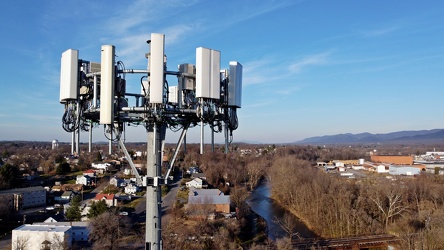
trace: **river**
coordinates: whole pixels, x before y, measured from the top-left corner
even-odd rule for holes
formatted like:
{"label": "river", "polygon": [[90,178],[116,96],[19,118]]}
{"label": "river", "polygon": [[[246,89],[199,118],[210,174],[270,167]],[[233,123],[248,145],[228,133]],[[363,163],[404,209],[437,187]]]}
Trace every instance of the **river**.
{"label": "river", "polygon": [[[251,194],[247,202],[250,207],[254,212],[260,216],[267,222],[268,234],[269,238],[274,241],[279,238],[288,237],[288,235],[285,231],[279,224],[277,220],[281,219],[287,214],[291,216],[295,216],[294,215],[285,210],[270,198],[271,194],[271,187],[268,181],[263,180],[260,184]],[[316,234],[310,230],[307,226],[296,217],[295,217],[294,232],[303,238],[312,238],[316,237]]]}

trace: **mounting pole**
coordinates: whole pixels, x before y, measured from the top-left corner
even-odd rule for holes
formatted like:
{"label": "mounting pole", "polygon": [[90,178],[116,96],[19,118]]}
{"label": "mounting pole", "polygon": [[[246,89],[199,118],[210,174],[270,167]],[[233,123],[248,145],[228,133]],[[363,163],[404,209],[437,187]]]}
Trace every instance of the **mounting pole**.
{"label": "mounting pole", "polygon": [[200,123],[201,125],[201,133],[200,148],[200,154],[203,154],[204,152],[204,122],[202,119]]}
{"label": "mounting pole", "polygon": [[[213,152],[215,151],[214,136],[215,131],[214,133],[214,127],[212,127],[211,132],[211,137],[212,151]],[[210,122],[213,124],[211,125],[214,125],[214,121]]]}
{"label": "mounting pole", "polygon": [[91,119],[90,123],[89,136],[89,145],[88,150],[89,148],[89,153],[93,152],[92,151],[92,134],[93,122]]}
{"label": "mounting pole", "polygon": [[108,141],[108,154],[111,155],[112,153],[112,143],[113,133],[112,128],[111,126],[113,125],[109,125],[110,127],[110,137]]}
{"label": "mounting pole", "polygon": [[225,142],[225,153],[227,154],[229,152],[228,145],[229,144],[228,141],[229,143],[228,134],[228,124],[225,124],[224,126]]}
{"label": "mounting pole", "polygon": [[146,198],[146,245],[145,250],[162,250],[161,231],[161,187],[159,182],[159,178],[161,175],[161,163],[162,157],[161,146],[164,136],[165,131],[164,126],[157,122],[148,124],[147,156],[147,179],[153,178],[153,185],[147,185]]}
{"label": "mounting pole", "polygon": [[76,139],[75,135],[75,131],[72,131],[71,134],[72,134],[71,143],[71,154],[74,154],[75,148],[75,137]]}

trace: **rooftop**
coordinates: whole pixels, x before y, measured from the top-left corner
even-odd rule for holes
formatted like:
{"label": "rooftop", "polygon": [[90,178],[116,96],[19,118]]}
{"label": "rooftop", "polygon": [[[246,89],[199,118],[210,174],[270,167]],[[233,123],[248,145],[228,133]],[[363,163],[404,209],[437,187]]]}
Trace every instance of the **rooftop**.
{"label": "rooftop", "polygon": [[22,231],[27,231],[38,232],[36,231],[43,232],[65,232],[71,229],[71,226],[67,225],[59,225],[47,224],[49,225],[41,224],[37,225],[33,224],[25,224],[13,230]]}
{"label": "rooftop", "polygon": [[21,193],[28,192],[43,191],[47,191],[41,186],[35,186],[33,187],[21,188],[5,190],[1,190],[0,193]]}

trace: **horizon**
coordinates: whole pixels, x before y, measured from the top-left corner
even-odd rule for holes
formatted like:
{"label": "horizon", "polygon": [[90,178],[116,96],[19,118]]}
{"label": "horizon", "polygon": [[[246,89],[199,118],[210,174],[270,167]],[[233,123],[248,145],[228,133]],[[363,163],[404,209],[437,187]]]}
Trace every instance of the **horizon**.
{"label": "horizon", "polygon": [[[146,69],[145,53],[149,50],[146,42],[152,33],[165,33],[168,70],[175,70],[179,63],[195,63],[195,48],[203,46],[221,51],[221,69],[228,68],[228,61],[239,61],[244,67],[242,106],[238,111],[239,127],[233,134],[235,142],[259,142],[263,144],[286,144],[317,136],[347,133],[357,134],[361,131],[376,134],[404,131],[430,130],[444,125],[444,116],[440,116],[436,108],[442,105],[444,52],[444,3],[405,1],[401,4],[394,2],[353,1],[349,0],[338,2],[296,1],[224,2],[223,9],[220,3],[195,0],[190,2],[141,0],[129,3],[76,1],[55,2],[46,0],[35,2],[20,0],[5,2],[0,17],[4,24],[0,29],[5,38],[0,41],[0,50],[3,56],[1,67],[3,71],[2,90],[0,94],[0,140],[13,141],[71,141],[71,135],[62,129],[63,106],[59,102],[60,59],[62,52],[70,48],[79,50],[80,59],[100,62],[100,47],[104,44],[115,44],[117,59],[124,62],[127,69]],[[146,141],[145,127],[127,128],[126,141]],[[132,93],[139,92],[138,77],[127,75],[127,90]],[[187,143],[197,143],[201,140],[199,127],[188,130]],[[93,132],[93,141],[106,141],[100,125]],[[167,131],[166,142],[176,143],[179,134]],[[205,126],[205,144],[211,143],[210,128]],[[80,142],[88,142],[88,132],[82,132]],[[223,141],[223,135],[215,134],[215,141]],[[177,85],[177,81],[169,79],[171,86]]]}
{"label": "horizon", "polygon": [[[275,144],[279,145],[294,144],[302,143],[304,146],[304,141],[314,139],[318,139],[326,137],[333,137],[341,135],[352,135],[354,136],[363,134],[376,135],[386,135],[396,133],[414,132],[435,131],[433,130],[443,131],[444,129],[435,128],[437,129],[421,130],[414,130],[396,131],[385,133],[371,133],[367,132],[355,133],[343,133],[328,135],[321,135],[310,137],[308,137],[298,141],[282,143],[280,142],[271,142],[249,141],[234,141],[230,144],[241,144],[264,145],[268,145]],[[71,145],[71,141],[60,141],[56,139],[46,141],[26,140],[0,140],[0,142],[27,142],[48,143],[53,142],[51,141],[56,140],[60,143]],[[308,146],[314,144],[312,143],[335,144],[361,143],[365,144],[370,143],[377,143],[375,142],[305,142]],[[99,144],[104,145],[108,144],[108,141],[101,140],[103,141],[93,141],[92,144]],[[125,143],[129,144],[145,144],[148,142],[142,141],[133,141]],[[199,145],[201,142],[187,142],[187,145]],[[225,143],[221,141],[215,141],[214,144],[217,145],[224,145]],[[87,141],[81,141],[79,145],[84,145],[90,143]],[[164,142],[167,144],[174,144],[178,142]],[[210,143],[205,143],[206,147],[212,144]],[[113,145],[117,144],[115,141]]]}

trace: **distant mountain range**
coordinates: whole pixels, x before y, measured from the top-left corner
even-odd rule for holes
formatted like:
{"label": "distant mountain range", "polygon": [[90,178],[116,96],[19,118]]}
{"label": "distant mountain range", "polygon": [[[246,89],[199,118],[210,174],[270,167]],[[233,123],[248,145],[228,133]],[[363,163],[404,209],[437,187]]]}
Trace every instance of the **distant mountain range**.
{"label": "distant mountain range", "polygon": [[367,133],[352,134],[350,133],[333,135],[312,137],[299,141],[295,142],[295,144],[355,144],[378,143],[391,143],[395,144],[402,143],[435,143],[444,142],[444,129],[434,129],[430,130],[410,131],[405,131],[395,132],[384,134],[375,134]]}

